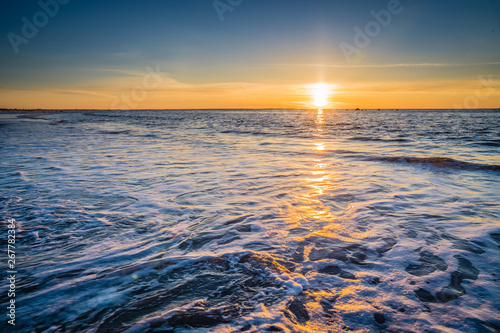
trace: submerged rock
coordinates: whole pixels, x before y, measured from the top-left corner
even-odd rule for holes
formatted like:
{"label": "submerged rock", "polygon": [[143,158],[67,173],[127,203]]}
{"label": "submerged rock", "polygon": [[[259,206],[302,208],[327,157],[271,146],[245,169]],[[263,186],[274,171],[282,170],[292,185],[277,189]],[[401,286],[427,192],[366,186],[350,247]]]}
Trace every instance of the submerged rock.
{"label": "submerged rock", "polygon": [[447,233],[443,233],[442,238],[447,240],[453,243],[453,248],[459,249],[474,253],[481,254],[485,252],[485,251],[478,246],[468,241],[457,237]]}
{"label": "submerged rock", "polygon": [[391,250],[397,243],[397,241],[393,238],[385,238],[383,239],[386,244],[375,250],[379,253],[379,257],[382,257],[384,253],[385,253]]}
{"label": "submerged rock", "polygon": [[440,302],[445,303],[452,300],[456,299],[464,294],[465,294],[465,289],[461,287],[459,289],[449,286],[447,286],[443,288],[440,292],[436,293],[436,297]]}
{"label": "submerged rock", "polygon": [[354,274],[351,273],[346,271],[341,271],[339,275],[341,278],[346,279],[353,280],[357,280],[357,279]]}
{"label": "submerged rock", "polygon": [[478,278],[479,270],[473,266],[471,262],[468,260],[459,256],[455,256],[459,262],[458,270],[451,273],[451,280],[449,285],[445,287],[439,292],[436,295],[438,300],[444,303],[451,301],[458,298],[466,293],[465,289],[461,284],[464,279],[475,280]]}
{"label": "submerged rock", "polygon": [[296,321],[302,325],[306,324],[310,319],[309,313],[308,312],[304,305],[301,301],[294,297],[291,302],[290,301],[287,307],[287,308],[289,312],[285,312],[286,316],[293,321]]}
{"label": "submerged rock", "polygon": [[332,265],[328,266],[327,266],[319,270],[320,273],[322,273],[330,275],[336,275],[340,273],[341,271],[341,270],[338,266]]}
{"label": "submerged rock", "polygon": [[247,331],[251,329],[252,327],[252,325],[248,324],[244,325],[240,330],[241,331]]}
{"label": "submerged rock", "polygon": [[484,331],[487,332],[500,333],[500,326],[496,324],[489,322],[481,321],[480,324],[487,329],[488,329],[488,331]]}
{"label": "submerged rock", "polygon": [[440,258],[427,251],[423,251],[420,253],[420,257],[419,261],[423,264],[419,265],[409,265],[406,269],[407,273],[417,276],[424,276],[429,274],[437,270],[446,271],[449,266]]}
{"label": "submerged rock", "polygon": [[434,303],[437,301],[435,297],[428,291],[422,288],[419,288],[419,289],[415,291],[415,293],[418,299],[423,302],[430,302]]}
{"label": "submerged rock", "polygon": [[375,313],[374,316],[375,321],[379,324],[383,324],[387,321],[386,320],[383,314],[379,313]]}
{"label": "submerged rock", "polygon": [[499,250],[500,248],[500,233],[491,233],[490,236],[499,246]]}

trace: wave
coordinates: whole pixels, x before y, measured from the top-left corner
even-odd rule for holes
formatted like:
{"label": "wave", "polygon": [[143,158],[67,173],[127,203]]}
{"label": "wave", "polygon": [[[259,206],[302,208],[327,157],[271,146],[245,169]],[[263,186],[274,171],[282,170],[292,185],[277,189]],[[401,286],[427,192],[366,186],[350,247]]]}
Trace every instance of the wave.
{"label": "wave", "polygon": [[478,145],[492,147],[500,147],[500,140],[483,140],[485,141],[480,141],[476,143]]}
{"label": "wave", "polygon": [[378,161],[396,163],[402,163],[424,165],[430,166],[442,169],[466,170],[475,171],[500,171],[500,165],[497,165],[474,163],[462,161],[447,157],[424,157],[402,156],[370,156],[363,159],[370,161]]}
{"label": "wave", "polygon": [[367,137],[360,136],[356,137],[352,137],[348,139],[350,140],[355,141],[361,141],[370,142],[368,141],[377,142],[410,142],[410,140],[402,138],[389,139],[385,139],[372,137]]}
{"label": "wave", "polygon": [[90,321],[92,325],[98,325],[97,331],[109,331],[150,332],[157,328],[168,331],[179,329],[207,329],[223,324],[227,324],[241,317],[255,312],[260,303],[270,307],[284,299],[300,294],[308,282],[302,275],[290,271],[269,255],[249,251],[231,253],[219,256],[208,256],[187,259],[183,258],[161,259],[117,269],[112,268],[96,277],[101,280],[133,276],[140,277],[144,284],[153,283],[160,284],[162,288],[147,288],[141,291],[140,297],[131,297],[128,301],[121,304],[120,310],[108,314],[102,318],[95,318],[89,313],[84,313],[78,318],[80,322],[84,320]]}
{"label": "wave", "polygon": [[282,135],[279,133],[275,133],[267,132],[252,130],[244,131],[246,130],[223,130],[219,132],[222,134],[227,134],[246,135],[265,136],[273,136],[271,137]]}
{"label": "wave", "polygon": [[101,134],[130,134],[131,132],[131,130],[118,130],[114,131],[110,130],[112,131],[101,131]]}

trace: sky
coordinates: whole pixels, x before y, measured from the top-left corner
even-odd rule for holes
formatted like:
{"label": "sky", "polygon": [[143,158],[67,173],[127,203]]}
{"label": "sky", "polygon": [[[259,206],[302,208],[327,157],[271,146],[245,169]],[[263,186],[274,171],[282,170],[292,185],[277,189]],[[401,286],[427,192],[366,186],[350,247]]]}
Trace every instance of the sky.
{"label": "sky", "polygon": [[51,0],[29,1],[3,1],[0,6],[0,108],[85,109],[184,109],[235,108],[312,108],[317,106],[318,90],[325,91],[323,108],[500,108],[500,0],[387,0],[140,0]]}

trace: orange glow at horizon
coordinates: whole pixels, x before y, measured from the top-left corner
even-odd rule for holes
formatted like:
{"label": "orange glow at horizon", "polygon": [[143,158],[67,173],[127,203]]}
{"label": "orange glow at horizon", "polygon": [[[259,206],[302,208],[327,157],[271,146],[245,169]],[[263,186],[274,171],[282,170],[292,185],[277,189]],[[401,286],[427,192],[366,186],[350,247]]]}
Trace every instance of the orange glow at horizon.
{"label": "orange glow at horizon", "polygon": [[[37,109],[209,109],[238,109],[242,108],[255,109],[280,108],[287,109],[309,109],[313,108],[338,109],[416,109],[441,108],[445,109],[478,107],[483,108],[497,108],[500,104],[500,80],[495,79],[479,90],[477,80],[454,81],[450,80],[430,80],[398,83],[372,80],[362,83],[337,78],[335,84],[325,83],[304,83],[305,79],[289,83],[273,83],[237,82],[196,84],[183,82],[173,79],[167,79],[156,89],[147,91],[147,98],[133,99],[132,88],[141,83],[137,76],[124,77],[119,79],[109,78],[71,87],[63,87],[58,85],[20,89],[0,88],[0,108]],[[122,96],[126,96],[131,103],[123,102]],[[476,97],[476,89],[480,96],[489,97],[482,99]]]}

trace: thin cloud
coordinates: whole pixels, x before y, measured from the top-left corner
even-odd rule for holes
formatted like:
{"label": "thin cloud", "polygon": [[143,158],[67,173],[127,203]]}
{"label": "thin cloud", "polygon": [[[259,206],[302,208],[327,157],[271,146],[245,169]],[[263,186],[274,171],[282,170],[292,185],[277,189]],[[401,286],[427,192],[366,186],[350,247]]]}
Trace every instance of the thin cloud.
{"label": "thin cloud", "polygon": [[408,68],[431,67],[440,67],[444,68],[455,67],[468,67],[481,66],[496,65],[500,65],[500,62],[485,62],[481,63],[409,63],[387,64],[374,64],[352,65],[328,64],[275,64],[265,65],[261,67],[309,67],[332,68],[395,68],[404,67]]}
{"label": "thin cloud", "polygon": [[372,93],[375,94],[380,93],[384,94],[391,93],[444,93],[448,94],[455,93],[469,93],[474,91],[477,89],[489,89],[493,91],[498,91],[497,89],[500,85],[500,81],[494,80],[487,86],[483,86],[479,80],[448,80],[444,81],[424,81],[402,82],[380,83],[354,84],[344,85],[338,89],[339,93],[360,94]]}
{"label": "thin cloud", "polygon": [[81,95],[85,95],[102,97],[109,98],[114,98],[115,96],[114,95],[101,93],[99,92],[82,90],[70,89],[50,89],[49,91],[51,92],[63,94]]}

